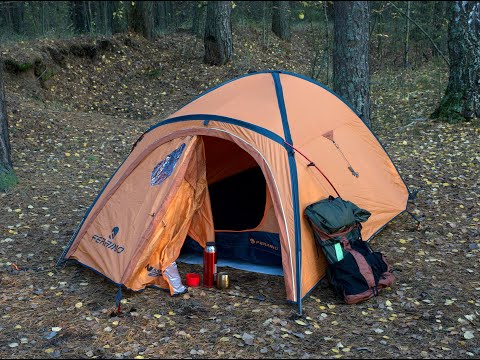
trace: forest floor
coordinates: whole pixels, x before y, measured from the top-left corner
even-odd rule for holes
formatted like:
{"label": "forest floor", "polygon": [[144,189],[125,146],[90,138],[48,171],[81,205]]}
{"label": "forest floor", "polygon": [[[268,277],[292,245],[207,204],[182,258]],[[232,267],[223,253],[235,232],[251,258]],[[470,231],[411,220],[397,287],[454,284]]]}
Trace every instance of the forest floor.
{"label": "forest floor", "polygon": [[[207,88],[251,70],[279,68],[309,75],[309,63],[313,56],[306,38],[296,34],[291,45],[271,39],[268,49],[260,47],[262,33],[252,31],[235,37],[235,61],[225,68],[202,65],[202,42],[187,33],[178,33],[150,43],[134,36],[122,35],[96,45],[88,39],[11,44],[1,52],[11,62],[6,85],[14,165],[20,182],[13,190],[0,195],[0,358],[100,357],[109,358],[173,357],[178,358],[459,358],[480,357],[480,193],[478,189],[480,161],[479,121],[453,125],[427,120],[441,96],[447,80],[446,68],[430,65],[415,69],[374,72],[372,82],[373,127],[411,189],[421,189],[412,212],[424,217],[419,229],[407,214],[401,215],[372,240],[372,247],[384,252],[395,269],[396,283],[377,297],[355,306],[342,304],[325,285],[319,286],[304,302],[305,317],[296,322],[296,308],[286,302],[283,278],[228,269],[233,283],[230,291],[191,289],[186,297],[171,298],[165,292],[149,289],[140,293],[124,292],[124,314],[111,317],[117,288],[89,270],[74,265],[55,270],[55,262],[93,200],[141,133]],[[180,272],[201,271],[199,266],[179,264]]]}

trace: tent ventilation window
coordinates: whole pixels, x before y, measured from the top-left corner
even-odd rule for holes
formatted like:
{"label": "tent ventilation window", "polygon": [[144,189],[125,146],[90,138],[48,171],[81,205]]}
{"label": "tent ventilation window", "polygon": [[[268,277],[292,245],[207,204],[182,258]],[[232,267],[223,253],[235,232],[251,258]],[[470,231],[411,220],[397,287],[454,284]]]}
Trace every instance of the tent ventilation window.
{"label": "tent ventilation window", "polygon": [[169,154],[166,158],[156,165],[152,172],[151,177],[151,186],[159,185],[167,179],[173,172],[177,163],[183,152],[185,148],[185,142],[179,146],[179,147]]}

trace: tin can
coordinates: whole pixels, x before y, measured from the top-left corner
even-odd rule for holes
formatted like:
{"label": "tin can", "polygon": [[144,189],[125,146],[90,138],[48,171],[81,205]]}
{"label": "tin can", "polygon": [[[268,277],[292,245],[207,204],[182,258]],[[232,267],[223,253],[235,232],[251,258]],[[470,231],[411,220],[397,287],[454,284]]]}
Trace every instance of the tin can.
{"label": "tin can", "polygon": [[206,246],[204,250],[204,264],[203,285],[206,287],[214,287],[217,273],[217,254],[216,247],[214,242],[207,242]]}

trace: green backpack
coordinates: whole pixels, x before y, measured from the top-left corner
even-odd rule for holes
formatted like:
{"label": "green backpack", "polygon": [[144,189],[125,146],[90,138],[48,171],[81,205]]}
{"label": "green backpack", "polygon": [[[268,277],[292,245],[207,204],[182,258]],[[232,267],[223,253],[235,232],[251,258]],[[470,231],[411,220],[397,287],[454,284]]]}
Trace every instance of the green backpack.
{"label": "green backpack", "polygon": [[328,279],[334,290],[348,304],[354,304],[378,295],[380,289],[391,286],[394,280],[391,268],[382,254],[373,250],[368,243],[363,241],[361,235],[361,222],[367,221],[371,213],[348,201],[330,196],[329,198],[310,205],[306,208],[304,213],[313,230],[317,245],[321,248],[329,264],[327,271]]}

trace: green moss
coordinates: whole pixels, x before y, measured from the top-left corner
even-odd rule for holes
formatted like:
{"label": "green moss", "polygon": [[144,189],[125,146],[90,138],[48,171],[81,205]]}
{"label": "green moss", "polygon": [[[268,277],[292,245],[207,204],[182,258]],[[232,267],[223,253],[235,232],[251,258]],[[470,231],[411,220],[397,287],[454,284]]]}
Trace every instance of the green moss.
{"label": "green moss", "polygon": [[1,172],[0,175],[0,191],[4,192],[12,188],[18,183],[18,179],[14,172],[12,171],[9,171],[5,172]]}
{"label": "green moss", "polygon": [[466,121],[468,120],[462,115],[463,106],[462,101],[462,96],[450,96],[443,99],[440,105],[431,116],[432,119],[436,119],[440,121],[447,122],[451,124],[454,124]]}

